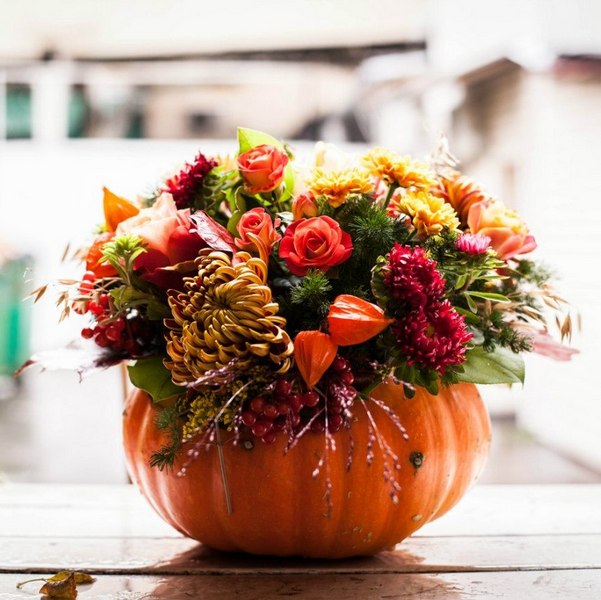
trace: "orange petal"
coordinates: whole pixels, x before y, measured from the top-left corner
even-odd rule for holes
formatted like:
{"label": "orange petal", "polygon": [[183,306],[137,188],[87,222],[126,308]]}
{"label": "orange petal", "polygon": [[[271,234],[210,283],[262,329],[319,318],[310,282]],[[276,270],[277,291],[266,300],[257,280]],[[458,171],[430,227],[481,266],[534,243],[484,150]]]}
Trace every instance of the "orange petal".
{"label": "orange petal", "polygon": [[360,344],[372,338],[384,330],[393,320],[386,317],[383,310],[378,306],[352,295],[345,294],[337,297],[331,306],[328,315],[329,330],[333,341],[338,345],[343,346]]}
{"label": "orange petal", "polygon": [[139,213],[139,208],[127,200],[114,194],[108,188],[103,187],[104,196],[103,203],[106,227],[109,232],[114,232],[119,224],[123,221]]}
{"label": "orange petal", "polygon": [[332,340],[331,336],[316,330],[311,330],[298,333],[294,341],[294,355],[297,367],[309,389],[314,387],[332,363],[337,354],[337,346]]}

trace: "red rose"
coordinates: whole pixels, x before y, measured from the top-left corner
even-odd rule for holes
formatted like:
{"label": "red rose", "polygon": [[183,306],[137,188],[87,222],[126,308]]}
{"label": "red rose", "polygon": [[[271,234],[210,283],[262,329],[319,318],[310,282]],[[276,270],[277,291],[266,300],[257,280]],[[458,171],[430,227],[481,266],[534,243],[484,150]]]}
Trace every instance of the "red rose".
{"label": "red rose", "polygon": [[238,164],[240,172],[244,181],[244,186],[246,191],[252,194],[271,191],[275,189],[282,181],[284,174],[284,169],[288,162],[288,157],[285,152],[271,145],[259,145],[242,154],[238,158]]}
{"label": "red rose", "polygon": [[293,222],[287,229],[285,235],[280,244],[279,254],[285,261],[292,274],[303,277],[309,269],[316,269],[325,272],[331,268],[344,262],[349,258],[352,252],[352,241],[350,235],[342,230],[335,220],[326,216],[320,216],[307,219],[303,219]]}
{"label": "red rose", "polygon": [[280,225],[280,219],[276,219],[274,227],[271,217],[264,208],[258,207],[244,213],[237,225],[237,229],[240,237],[235,239],[235,243],[238,248],[252,252],[253,250],[258,251],[261,256],[261,249],[259,246],[263,247],[266,256],[270,253],[274,246],[281,238],[274,228]]}

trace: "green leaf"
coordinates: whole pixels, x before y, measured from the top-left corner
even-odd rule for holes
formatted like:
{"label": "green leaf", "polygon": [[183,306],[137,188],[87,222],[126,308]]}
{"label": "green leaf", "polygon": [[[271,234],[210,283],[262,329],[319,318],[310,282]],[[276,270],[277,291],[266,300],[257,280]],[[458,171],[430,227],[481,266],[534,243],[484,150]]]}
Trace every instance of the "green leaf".
{"label": "green leaf", "polygon": [[478,308],[476,304],[473,300],[469,295],[466,295],[465,297],[468,304],[468,306],[471,312],[475,314],[478,312]]}
{"label": "green leaf", "polygon": [[147,392],[152,398],[155,403],[180,395],[184,392],[183,388],[174,384],[171,379],[171,372],[163,365],[163,357],[157,356],[137,360],[135,364],[128,367],[129,376],[131,381],[134,386]]}
{"label": "green leaf", "polygon": [[283,144],[278,140],[272,136],[261,131],[239,127],[238,132],[239,154],[241,154],[257,146],[266,144],[284,150]]}
{"label": "green leaf", "polygon": [[489,293],[472,291],[468,291],[464,293],[468,296],[470,296],[485,299],[493,300],[499,302],[509,302],[510,300],[505,296],[500,294],[494,293]]}
{"label": "green leaf", "polygon": [[487,352],[481,347],[476,347],[469,350],[466,354],[466,360],[463,364],[464,371],[457,376],[460,381],[482,384],[515,383],[523,383],[525,375],[524,365],[522,357],[505,348],[498,347],[492,352]]}

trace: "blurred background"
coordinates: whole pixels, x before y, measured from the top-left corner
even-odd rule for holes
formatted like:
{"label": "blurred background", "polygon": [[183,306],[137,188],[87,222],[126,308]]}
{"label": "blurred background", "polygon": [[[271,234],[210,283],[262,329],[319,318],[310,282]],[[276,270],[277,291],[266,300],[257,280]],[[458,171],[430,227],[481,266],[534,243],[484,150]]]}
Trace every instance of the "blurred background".
{"label": "blurred background", "polygon": [[381,145],[422,158],[431,152],[444,132],[463,169],[523,215],[539,242],[538,256],[558,273],[557,286],[579,314],[583,326],[572,342],[581,352],[571,362],[561,363],[535,356],[528,357],[526,385],[518,388],[482,388],[494,421],[493,453],[482,481],[504,483],[601,482],[601,394],[595,389],[601,327],[599,259],[601,252],[601,168],[601,3],[595,0],[303,0],[289,3],[267,0],[202,3],[192,0],[20,0],[0,0],[0,477],[13,481],[52,482],[125,482],[120,442],[121,382],[119,369],[93,374],[80,383],[75,373],[30,371],[16,381],[11,373],[32,352],[59,347],[76,338],[84,324],[76,318],[59,324],[51,292],[34,307],[21,299],[32,289],[60,277],[81,276],[80,265],[61,262],[66,243],[85,244],[101,219],[102,185],[127,198],[150,188],[200,150],[207,154],[233,148],[237,125],[263,130],[289,141],[302,155],[319,138],[344,145]]}

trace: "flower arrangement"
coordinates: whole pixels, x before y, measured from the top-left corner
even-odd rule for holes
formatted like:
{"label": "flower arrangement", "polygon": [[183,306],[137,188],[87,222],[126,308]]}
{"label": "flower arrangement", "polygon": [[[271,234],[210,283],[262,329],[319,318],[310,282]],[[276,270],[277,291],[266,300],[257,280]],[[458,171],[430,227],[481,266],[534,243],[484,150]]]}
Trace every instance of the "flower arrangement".
{"label": "flower arrangement", "polygon": [[563,302],[548,285],[549,273],[526,256],[537,246],[522,218],[459,171],[449,155],[441,152],[425,163],[377,147],[353,158],[320,143],[310,161],[296,160],[290,149],[268,134],[240,128],[237,157],[200,155],[159,185],[156,192],[132,202],[104,189],[104,222],[91,244],[81,254],[87,268],[80,281],[66,283],[60,297],[64,317],[74,311],[89,320],[80,335],[96,348],[95,363],[105,366],[127,360],[131,382],[150,395],[158,411],[157,423],[169,440],[150,459],[160,469],[171,466],[185,443],[209,444],[225,429],[236,439],[272,444],[280,434],[287,437],[289,449],[302,437],[319,433],[327,437],[352,426],[356,404],[372,402],[369,392],[389,377],[403,385],[408,398],[420,387],[435,395],[441,387],[459,382],[512,383],[524,381],[522,352],[539,349],[563,358],[571,353],[548,335],[549,309],[556,310],[561,337],[569,336],[570,318],[563,315]]}

